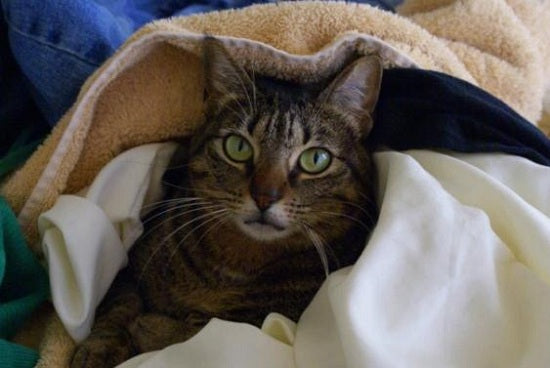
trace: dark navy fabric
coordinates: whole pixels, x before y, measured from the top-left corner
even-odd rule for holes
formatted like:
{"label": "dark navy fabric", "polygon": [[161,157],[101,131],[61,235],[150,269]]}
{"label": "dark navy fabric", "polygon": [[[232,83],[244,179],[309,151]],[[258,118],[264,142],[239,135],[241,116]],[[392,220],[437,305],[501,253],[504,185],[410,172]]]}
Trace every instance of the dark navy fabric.
{"label": "dark navy fabric", "polygon": [[550,140],[539,130],[500,100],[479,88],[465,81],[441,73],[417,69],[391,69],[384,71],[381,92],[374,116],[375,124],[367,142],[372,146],[386,146],[397,150],[416,149],[443,149],[466,153],[477,152],[501,152],[521,156],[550,167]]}
{"label": "dark navy fabric", "polygon": [[[9,51],[8,34],[4,31],[6,27],[0,9],[0,127],[1,131],[0,138],[0,181],[4,172],[9,170],[2,169],[13,166],[4,164],[4,157],[11,148],[20,155],[36,145],[38,139],[47,133],[49,128],[36,105],[30,92],[28,81],[22,73],[13,56]],[[11,162],[18,155],[11,155]]]}

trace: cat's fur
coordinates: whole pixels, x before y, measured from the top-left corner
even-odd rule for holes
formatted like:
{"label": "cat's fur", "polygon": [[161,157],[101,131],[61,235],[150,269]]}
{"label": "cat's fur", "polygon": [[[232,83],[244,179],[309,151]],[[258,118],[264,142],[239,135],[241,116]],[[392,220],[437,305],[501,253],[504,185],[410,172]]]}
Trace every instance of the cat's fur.
{"label": "cat's fur", "polygon": [[[213,317],[261,325],[268,312],[278,312],[297,320],[330,270],[352,264],[362,251],[375,216],[373,200],[374,170],[370,155],[363,143],[372,126],[371,114],[377,99],[382,70],[379,57],[360,57],[326,83],[306,85],[259,76],[246,72],[235,63],[218,41],[207,37],[204,48],[205,86],[207,97],[206,122],[190,141],[177,152],[164,179],[167,185],[166,202],[148,217],[145,235],[134,245],[129,257],[129,266],[121,272],[98,309],[90,337],[78,345],[70,367],[106,367],[116,365],[136,354],[160,348],[190,338]],[[323,147],[333,154],[329,169],[318,175],[306,174],[297,163],[297,158],[307,147]],[[254,150],[253,158],[243,163],[233,162],[225,156],[222,145],[226,134],[237,134],[248,139]]]}

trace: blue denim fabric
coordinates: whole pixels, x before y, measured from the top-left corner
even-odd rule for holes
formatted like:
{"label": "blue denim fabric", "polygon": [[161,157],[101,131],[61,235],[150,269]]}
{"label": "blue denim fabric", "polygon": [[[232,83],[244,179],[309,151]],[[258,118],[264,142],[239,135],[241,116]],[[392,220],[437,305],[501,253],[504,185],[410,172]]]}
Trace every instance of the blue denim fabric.
{"label": "blue denim fabric", "polygon": [[[0,7],[0,130],[3,134],[0,134],[0,178],[16,166],[24,157],[29,148],[36,144],[38,139],[48,132],[49,128],[37,107],[30,93],[28,80],[24,76],[9,50],[9,45],[6,25],[3,21],[2,13]],[[8,149],[10,152],[9,159],[5,160]],[[34,143],[29,147],[28,142]]]}
{"label": "blue denim fabric", "polygon": [[[1,0],[12,53],[28,83],[30,94],[49,124],[54,125],[75,99],[80,87],[87,77],[108,57],[138,28],[147,22],[160,18],[177,15],[184,15],[215,10],[244,7],[256,2],[270,2],[275,0],[167,0],[163,1],[143,0]],[[358,0],[358,2],[375,4],[387,10],[393,10],[384,0]]]}

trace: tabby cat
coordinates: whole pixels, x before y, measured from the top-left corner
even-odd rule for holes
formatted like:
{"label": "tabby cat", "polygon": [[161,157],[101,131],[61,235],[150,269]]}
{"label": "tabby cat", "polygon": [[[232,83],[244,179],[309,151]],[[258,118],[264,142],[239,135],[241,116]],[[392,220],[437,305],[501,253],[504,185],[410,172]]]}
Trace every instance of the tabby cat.
{"label": "tabby cat", "polygon": [[382,71],[380,59],[375,56],[363,56],[349,63],[341,72],[321,83],[303,84],[256,75],[239,67],[220,42],[211,37],[204,40],[204,67],[206,104],[205,123],[190,141],[181,145],[164,177],[167,189],[163,204],[147,218],[145,233],[131,250],[128,267],[121,271],[97,311],[95,323],[88,338],[78,345],[71,361],[71,368],[114,366],[139,353],[155,350],[190,338],[213,317],[250,323],[259,326],[269,312],[278,312],[296,321],[320,286],[329,271],[354,263],[364,247],[376,213],[373,197],[375,173],[370,154],[364,142],[372,126],[371,114],[377,101]]}

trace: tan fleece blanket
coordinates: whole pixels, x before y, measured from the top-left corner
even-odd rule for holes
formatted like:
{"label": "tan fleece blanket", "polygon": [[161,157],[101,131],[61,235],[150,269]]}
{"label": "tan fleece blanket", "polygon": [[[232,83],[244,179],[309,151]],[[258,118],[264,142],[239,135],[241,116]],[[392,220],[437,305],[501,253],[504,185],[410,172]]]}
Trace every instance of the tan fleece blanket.
{"label": "tan fleece blanket", "polygon": [[[75,193],[90,183],[102,166],[124,150],[137,145],[191,134],[202,122],[201,40],[204,34],[216,35],[224,42],[232,55],[246,68],[269,75],[300,80],[314,80],[334,71],[355,54],[380,53],[387,66],[419,67],[444,72],[471,82],[499,97],[534,124],[541,119],[543,108],[543,97],[550,84],[550,1],[496,0],[408,0],[395,15],[364,5],[335,2],[296,2],[252,6],[238,11],[226,11],[158,21],[144,27],[133,36],[87,80],[73,106],[59,122],[50,136],[22,168],[3,184],[1,190],[17,213],[25,234],[35,253],[41,257],[36,221],[39,214],[50,208],[61,193]],[[72,344],[55,320],[44,342],[39,367],[64,366]]]}

